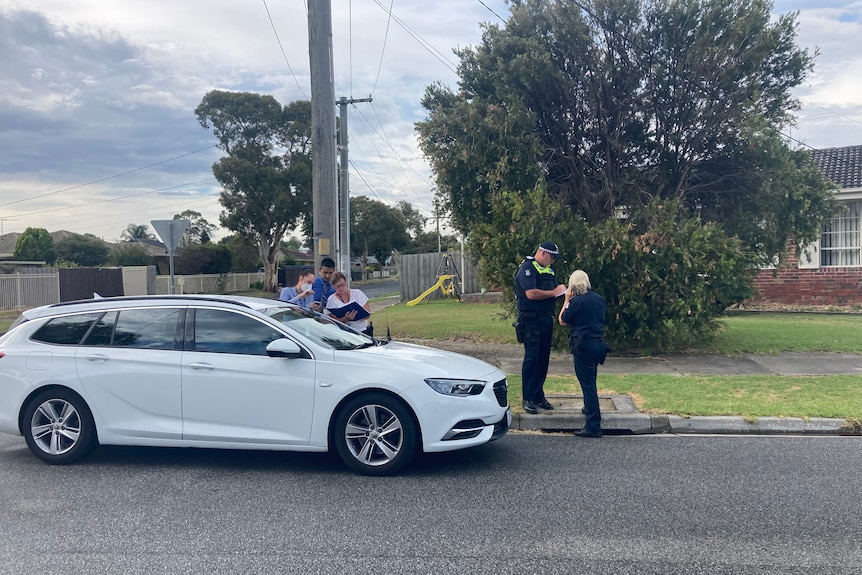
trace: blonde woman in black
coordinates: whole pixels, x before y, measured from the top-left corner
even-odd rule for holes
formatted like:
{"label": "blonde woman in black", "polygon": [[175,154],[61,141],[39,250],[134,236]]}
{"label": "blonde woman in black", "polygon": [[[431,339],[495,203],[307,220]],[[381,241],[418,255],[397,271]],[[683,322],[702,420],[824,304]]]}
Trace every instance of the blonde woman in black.
{"label": "blonde woman in black", "polygon": [[584,414],[586,419],[584,428],[574,433],[577,437],[598,438],[602,436],[600,411],[597,390],[597,365],[604,362],[608,349],[604,340],[604,329],[606,314],[606,303],[604,298],[592,290],[588,275],[582,270],[576,270],[570,276],[563,306],[558,318],[560,324],[570,326],[569,345],[574,357],[574,367],[584,398]]}

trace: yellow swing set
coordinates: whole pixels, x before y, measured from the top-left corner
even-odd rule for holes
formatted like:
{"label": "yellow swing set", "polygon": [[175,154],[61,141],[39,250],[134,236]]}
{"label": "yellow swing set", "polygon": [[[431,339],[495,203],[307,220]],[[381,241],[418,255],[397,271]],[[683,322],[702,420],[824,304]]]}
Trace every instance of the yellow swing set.
{"label": "yellow swing set", "polygon": [[437,280],[434,284],[417,297],[406,303],[408,307],[414,306],[421,302],[428,297],[438,289],[440,289],[443,295],[448,298],[456,297],[460,303],[461,285],[462,281],[459,273],[450,254],[446,252],[442,259],[436,275]]}

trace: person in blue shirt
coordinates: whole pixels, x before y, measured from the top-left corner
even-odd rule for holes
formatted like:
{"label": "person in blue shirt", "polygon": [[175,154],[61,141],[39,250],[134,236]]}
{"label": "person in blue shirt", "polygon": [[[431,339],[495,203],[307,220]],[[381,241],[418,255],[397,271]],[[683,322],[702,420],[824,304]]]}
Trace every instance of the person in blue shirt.
{"label": "person in blue shirt", "polygon": [[311,304],[311,309],[322,313],[326,306],[326,301],[335,291],[331,283],[332,274],[335,272],[335,263],[332,258],[326,257],[321,260],[319,271],[319,275],[314,281],[312,285],[313,295],[313,300]]}
{"label": "person in blue shirt", "polygon": [[604,297],[592,290],[589,276],[582,270],[575,270],[570,276],[563,306],[558,318],[560,324],[570,326],[569,342],[574,358],[574,369],[583,393],[585,422],[584,428],[574,433],[579,437],[598,438],[602,436],[601,417],[597,392],[597,366],[604,363],[606,354],[609,350],[604,340],[604,329],[606,318],[606,302]]}
{"label": "person in blue shirt", "polygon": [[289,303],[297,305],[305,309],[310,309],[314,294],[311,285],[315,278],[313,268],[309,267],[303,267],[300,271],[296,286],[289,286],[282,289],[278,299]]}
{"label": "person in blue shirt", "polygon": [[555,299],[565,293],[565,286],[557,283],[553,263],[560,254],[556,243],[547,241],[540,244],[534,256],[527,256],[516,271],[514,286],[517,303],[517,323],[518,341],[523,343],[525,351],[522,367],[522,384],[523,408],[526,413],[537,414],[539,408],[550,410],[554,408],[546,398],[543,389],[548,369],[552,342]]}

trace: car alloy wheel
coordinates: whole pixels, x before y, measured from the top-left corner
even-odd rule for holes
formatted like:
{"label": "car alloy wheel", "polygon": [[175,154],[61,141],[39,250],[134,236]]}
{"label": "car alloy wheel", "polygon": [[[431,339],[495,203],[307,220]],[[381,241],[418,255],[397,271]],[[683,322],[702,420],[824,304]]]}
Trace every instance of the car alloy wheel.
{"label": "car alloy wheel", "polygon": [[413,457],[416,451],[417,437],[416,427],[412,415],[400,400],[382,393],[367,393],[354,398],[343,406],[337,418],[335,441],[338,452],[344,462],[355,471],[368,475],[385,475],[394,473],[403,468]]}
{"label": "car alloy wheel", "polygon": [[67,390],[57,389],[40,393],[29,402],[25,415],[24,435],[28,446],[35,456],[51,464],[62,464],[71,463],[88,455],[96,446],[93,420],[88,408],[81,398]]}

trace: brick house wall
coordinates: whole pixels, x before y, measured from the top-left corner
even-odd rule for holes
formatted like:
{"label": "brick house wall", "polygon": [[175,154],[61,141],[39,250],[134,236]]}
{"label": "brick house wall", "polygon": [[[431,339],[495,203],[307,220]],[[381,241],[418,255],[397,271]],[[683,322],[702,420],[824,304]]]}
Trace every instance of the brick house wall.
{"label": "brick house wall", "polygon": [[[830,148],[810,151],[810,155],[826,179],[836,186],[835,199],[843,207],[825,228],[821,239],[806,247],[806,251],[811,257],[804,256],[800,259],[792,244],[787,247],[792,254],[784,266],[776,269],[763,269],[758,272],[754,283],[760,295],[750,301],[791,304],[837,306],[862,305],[862,222],[859,215],[862,199],[862,145]],[[826,247],[831,253],[822,254],[821,247]],[[834,257],[836,248],[841,251],[840,257]],[[841,222],[835,219],[843,215]]]}
{"label": "brick house wall", "polygon": [[785,267],[759,270],[753,282],[760,295],[750,300],[753,302],[762,302],[809,305],[833,305],[837,306],[862,305],[862,267],[829,267],[812,269],[800,268],[795,253],[788,258]]}

